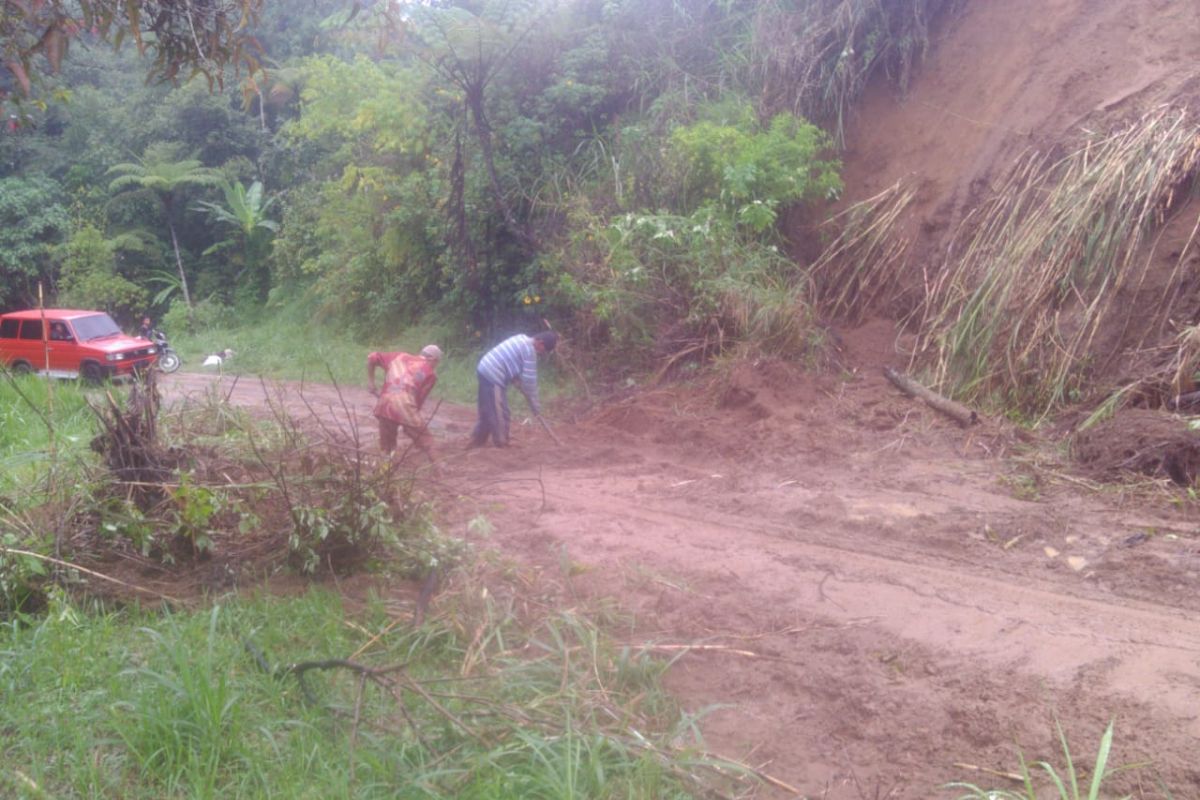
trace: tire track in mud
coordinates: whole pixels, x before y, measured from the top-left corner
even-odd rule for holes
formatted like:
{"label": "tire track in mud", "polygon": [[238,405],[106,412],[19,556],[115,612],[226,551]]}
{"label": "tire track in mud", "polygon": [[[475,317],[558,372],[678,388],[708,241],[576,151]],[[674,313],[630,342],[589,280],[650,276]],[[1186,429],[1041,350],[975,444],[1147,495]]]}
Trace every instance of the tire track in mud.
{"label": "tire track in mud", "polygon": [[[930,766],[971,757],[999,768],[1012,764],[1012,739],[1031,736],[1031,720],[1090,713],[1104,719],[1121,715],[1130,761],[1144,760],[1145,751],[1169,765],[1189,764],[1200,741],[1200,720],[1194,712],[1200,684],[1200,625],[1188,611],[1168,604],[1118,598],[1074,574],[1000,573],[971,558],[939,552],[920,542],[873,537],[846,514],[809,512],[800,526],[748,513],[730,514],[707,507],[713,497],[678,499],[638,490],[676,464],[659,463],[618,477],[593,468],[504,469],[505,477],[527,479],[475,497],[494,513],[501,547],[556,569],[548,555],[564,547],[571,560],[593,565],[605,590],[635,608],[639,591],[620,575],[641,567],[664,577],[642,601],[642,611],[685,640],[730,641],[745,638],[748,626],[770,620],[798,629],[815,626],[829,632],[815,637],[765,637],[759,646],[785,662],[737,668],[694,657],[675,668],[677,687],[698,707],[729,706],[706,724],[706,734],[724,746],[761,753],[779,762],[781,775],[813,796],[861,800],[855,776],[896,787],[898,799],[940,797]],[[826,728],[826,740],[782,745],[798,718]],[[879,678],[880,663],[914,658],[916,678]],[[1193,771],[1164,767],[1177,791],[1198,779]],[[880,709],[898,717],[895,725],[877,731]],[[677,587],[679,596],[663,606],[662,585]],[[988,762],[985,752],[1008,752]]]}
{"label": "tire track in mud", "polygon": [[[786,607],[843,621],[871,617],[896,636],[993,662],[1001,661],[1056,681],[1068,680],[1088,664],[1118,655],[1122,667],[1110,670],[1109,689],[1167,709],[1196,700],[1179,676],[1200,682],[1200,623],[1179,608],[1131,600],[1106,600],[1083,595],[1060,583],[1027,576],[1017,582],[980,573],[967,561],[940,567],[929,560],[945,561],[943,556],[863,540],[815,541],[819,534],[760,519],[737,518],[707,510],[701,514],[639,499],[636,506],[616,494],[611,499],[564,491],[552,481],[545,494],[552,508],[540,515],[534,530],[578,529],[592,532],[567,541],[568,550],[586,560],[631,556],[684,576],[718,552],[738,561],[737,577],[744,589]],[[643,535],[605,535],[604,530],[630,520],[638,522]],[[1200,721],[1188,725],[1189,734],[1200,739]],[[832,580],[825,579],[831,565],[836,565]],[[828,527],[836,527],[838,520],[826,519]]]}

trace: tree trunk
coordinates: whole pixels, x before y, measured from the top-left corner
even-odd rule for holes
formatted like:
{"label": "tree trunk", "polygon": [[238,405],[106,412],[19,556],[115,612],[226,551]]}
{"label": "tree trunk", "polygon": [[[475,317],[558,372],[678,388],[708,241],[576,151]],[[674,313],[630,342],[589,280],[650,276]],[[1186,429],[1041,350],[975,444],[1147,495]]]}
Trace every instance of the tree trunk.
{"label": "tree trunk", "polygon": [[183,295],[188,312],[189,323],[193,322],[193,308],[187,281],[182,261],[175,228],[172,222],[168,216],[168,225],[171,235],[172,243],[180,280],[181,291]]}
{"label": "tree trunk", "polygon": [[467,286],[473,292],[478,291],[478,267],[477,258],[470,237],[465,201],[465,165],[463,154],[461,127],[455,130],[455,154],[450,173],[450,181],[451,185],[449,207],[453,220],[454,233],[451,245],[458,258],[465,264],[467,273]]}
{"label": "tree trunk", "polygon": [[494,161],[490,123],[486,120],[482,85],[469,85],[465,93],[465,99],[472,116],[492,188],[506,223],[514,234],[528,245],[532,246],[536,244],[524,227],[518,224],[503,194]]}

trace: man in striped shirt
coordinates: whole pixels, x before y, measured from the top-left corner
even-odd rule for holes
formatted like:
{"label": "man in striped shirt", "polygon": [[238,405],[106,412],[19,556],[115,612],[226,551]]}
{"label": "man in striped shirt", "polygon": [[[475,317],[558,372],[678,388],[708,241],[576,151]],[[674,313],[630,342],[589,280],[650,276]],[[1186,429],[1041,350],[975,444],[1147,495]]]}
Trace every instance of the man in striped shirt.
{"label": "man in striped shirt", "polygon": [[537,356],[554,350],[557,343],[557,333],[547,331],[531,336],[519,334],[505,340],[487,352],[477,365],[479,419],[472,434],[470,447],[484,446],[490,436],[498,447],[508,446],[511,413],[507,401],[507,386],[515,382],[525,396],[534,415],[540,415],[541,409],[538,396],[537,373]]}

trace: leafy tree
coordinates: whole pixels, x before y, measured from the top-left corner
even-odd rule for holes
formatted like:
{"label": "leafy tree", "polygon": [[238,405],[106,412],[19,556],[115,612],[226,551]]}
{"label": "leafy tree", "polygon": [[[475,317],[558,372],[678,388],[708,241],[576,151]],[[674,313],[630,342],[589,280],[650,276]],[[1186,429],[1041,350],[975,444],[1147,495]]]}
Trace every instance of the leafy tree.
{"label": "leafy tree", "polygon": [[49,262],[52,249],[69,228],[69,217],[63,204],[61,185],[46,177],[35,176],[26,178],[15,177],[0,179],[0,305],[6,306],[19,302],[28,304],[34,296],[33,286],[38,278],[50,276]]}
{"label": "leafy tree", "polygon": [[169,92],[145,111],[144,118],[137,123],[138,145],[167,140],[176,143],[182,150],[205,164],[222,165],[234,159],[253,158],[262,144],[262,135],[253,119],[241,110],[241,96],[236,86],[213,91],[201,81],[192,81]]}
{"label": "leafy tree", "polygon": [[128,39],[134,42],[139,52],[151,56],[147,70],[151,79],[174,81],[181,75],[204,75],[210,86],[222,83],[226,67],[255,69],[257,64],[250,26],[257,20],[263,0],[208,0],[194,3],[187,0],[79,0],[4,0],[0,15],[0,55],[11,80],[0,88],[0,105],[12,96],[29,97],[40,75],[58,72],[73,40],[103,41],[118,46]]}
{"label": "leafy tree", "polygon": [[427,112],[422,71],[360,58],[348,63],[326,55],[305,61],[300,117],[285,124],[280,135],[289,151],[307,151],[312,155],[307,174],[317,178],[289,193],[282,230],[274,245],[273,261],[277,274],[289,280],[313,281],[328,310],[348,316],[364,326],[394,323],[397,316],[409,316],[439,295],[442,225],[440,211],[445,185],[442,177],[446,168],[437,147],[437,131]]}
{"label": "leafy tree", "polygon": [[117,193],[151,195],[161,203],[169,231],[179,276],[181,291],[187,308],[193,307],[179,246],[175,217],[179,195],[189,188],[220,185],[222,179],[218,171],[203,166],[199,160],[192,158],[177,159],[179,153],[177,145],[161,143],[147,148],[143,158],[138,161],[114,165],[107,171],[118,176],[110,184],[110,191]]}
{"label": "leafy tree", "polygon": [[677,128],[671,136],[682,185],[682,203],[685,208],[694,208],[713,201],[757,234],[773,227],[779,207],[836,195],[841,189],[838,160],[822,157],[831,150],[831,142],[820,129],[790,114],[778,114],[765,128],[758,125],[749,106],[734,106],[732,118],[719,121],[703,121]]}
{"label": "leafy tree", "polygon": [[270,282],[267,261],[271,239],[280,226],[266,216],[276,198],[264,196],[262,182],[254,181],[248,188],[240,182],[223,183],[224,204],[206,201],[197,202],[197,209],[208,212],[211,218],[233,231],[233,238],[218,243],[209,248],[209,253],[235,246],[241,250],[238,256],[242,269],[238,276],[240,285],[247,291],[248,299],[258,302],[265,301]]}
{"label": "leafy tree", "polygon": [[58,300],[61,305],[104,309],[117,319],[127,324],[132,323],[146,308],[146,291],[120,275],[116,269],[117,243],[105,238],[99,229],[91,225],[85,225],[73,234],[70,239],[58,248],[58,254],[61,259],[61,272]]}
{"label": "leafy tree", "polygon": [[461,6],[419,6],[413,18],[414,33],[425,44],[416,53],[441,76],[461,90],[464,109],[470,116],[496,203],[507,225],[513,233],[532,242],[528,232],[516,219],[497,171],[493,141],[494,133],[487,111],[487,90],[534,29],[544,13],[534,2],[505,0],[481,3],[478,13]]}

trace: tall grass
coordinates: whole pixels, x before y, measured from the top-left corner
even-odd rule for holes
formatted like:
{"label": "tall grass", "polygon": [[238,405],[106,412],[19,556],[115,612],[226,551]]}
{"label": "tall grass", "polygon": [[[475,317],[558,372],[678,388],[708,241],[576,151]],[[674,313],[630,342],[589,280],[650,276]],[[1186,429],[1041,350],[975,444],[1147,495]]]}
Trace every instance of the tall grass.
{"label": "tall grass", "polygon": [[86,451],[86,444],[94,429],[94,420],[87,406],[85,389],[75,382],[52,381],[32,376],[15,376],[0,372],[0,495],[26,495],[44,472],[52,450],[63,456]]}
{"label": "tall grass", "polygon": [[[439,613],[421,627],[399,625],[393,599],[370,598],[364,608],[349,612],[335,594],[314,590],[300,597],[235,598],[205,611],[164,615],[132,609],[91,614],[60,604],[32,624],[0,625],[0,796],[163,798],[564,798],[590,797],[681,798],[704,792],[704,762],[689,745],[688,720],[680,717],[657,682],[663,671],[622,659],[594,623],[572,612],[522,624],[511,610],[520,603],[496,601],[477,584],[455,588],[439,603]],[[394,691],[379,690],[345,669],[313,670],[302,688],[287,666],[308,659],[347,658],[393,681]],[[260,664],[244,645],[251,639],[267,661]]]}
{"label": "tall grass", "polygon": [[1068,154],[1032,153],[1019,164],[989,200],[978,207],[964,223],[946,269],[929,293],[922,324],[923,348],[934,355],[939,382],[959,397],[976,398],[988,394],[1030,413],[1040,413],[1078,396],[1092,375],[1116,354],[1112,340],[1100,342],[1102,331],[1129,347],[1162,330],[1177,304],[1185,265],[1195,238],[1176,256],[1173,270],[1155,285],[1154,303],[1131,303],[1146,288],[1156,254],[1153,234],[1193,189],[1200,164],[1200,126],[1183,111],[1162,106],[1121,130],[1092,136]]}
{"label": "tall grass", "polygon": [[873,75],[882,70],[905,89],[914,66],[923,57],[929,42],[929,25],[939,14],[960,0],[800,0],[796,2],[777,1],[761,5],[755,24],[755,51],[764,96],[773,107],[789,105],[796,114],[824,124],[839,143],[843,143],[849,112]]}
{"label": "tall grass", "polygon": [[837,231],[835,238],[828,244],[810,268],[817,303],[826,314],[857,321],[882,298],[896,288],[895,277],[904,270],[909,242],[898,230],[897,223],[915,196],[915,188],[898,182],[876,195],[854,204],[826,222]]}

